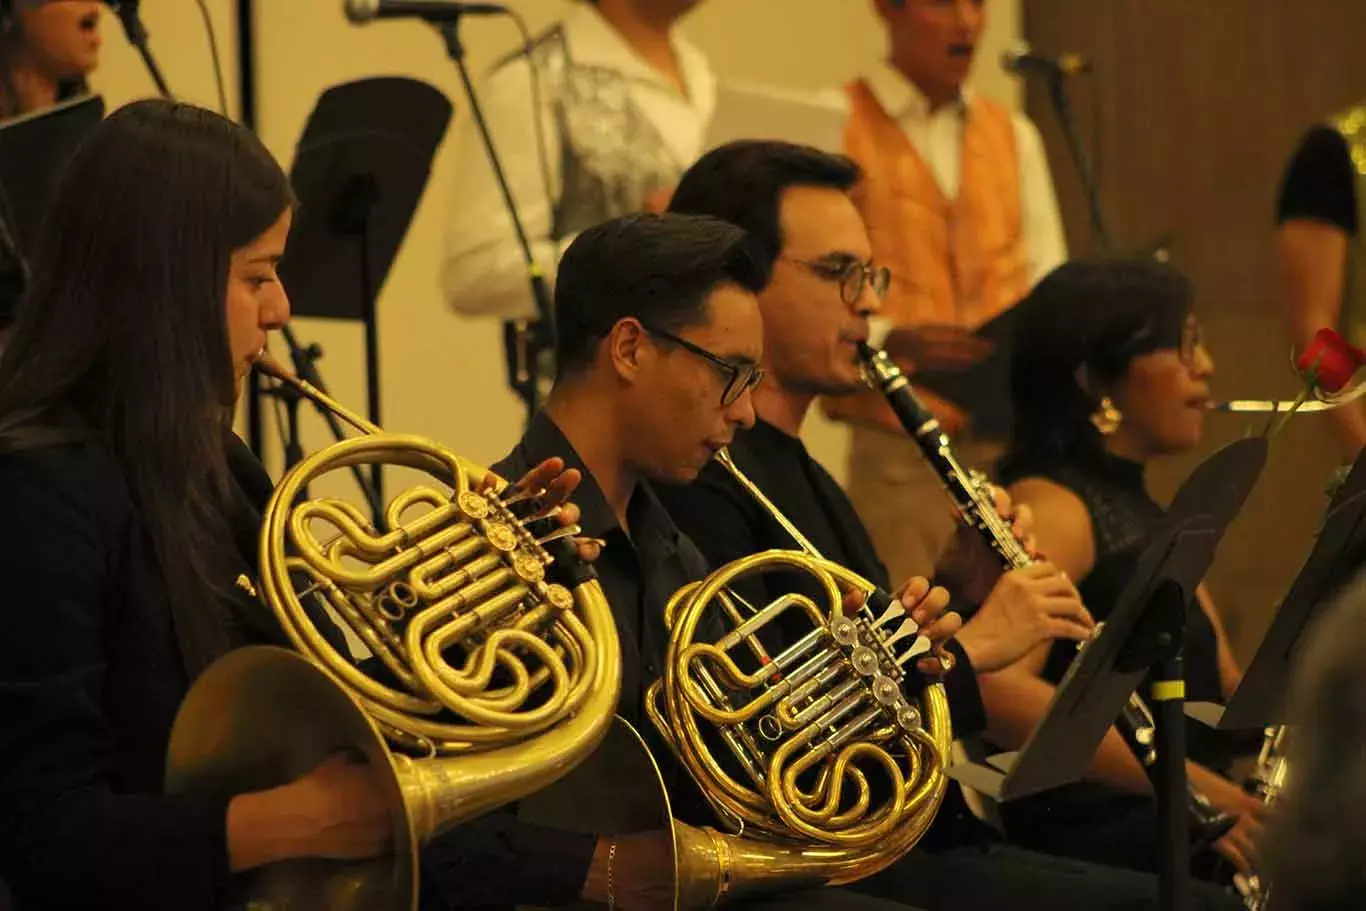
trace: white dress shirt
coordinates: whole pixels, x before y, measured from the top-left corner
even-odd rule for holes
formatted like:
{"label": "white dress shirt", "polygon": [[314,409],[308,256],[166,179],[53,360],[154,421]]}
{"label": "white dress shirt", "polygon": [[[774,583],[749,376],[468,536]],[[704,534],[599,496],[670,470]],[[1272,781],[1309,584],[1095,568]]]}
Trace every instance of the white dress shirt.
{"label": "white dress shirt", "polygon": [[[546,187],[538,157],[530,62],[520,55],[495,68],[481,93],[481,103],[535,258],[548,282],[552,283],[559,257],[578,231],[592,223],[639,209],[653,191],[672,189],[682,172],[700,155],[715,104],[716,80],[704,54],[676,34],[672,40],[686,95],[642,59],[590,4],[582,4],[562,22],[556,40],[563,38],[564,54],[546,56],[544,38],[532,54],[540,75],[540,115],[550,187]],[[471,117],[462,122],[458,173],[443,270],[443,289],[448,302],[458,313],[516,319],[534,313],[522,251]],[[564,196],[583,195],[576,176],[587,174],[591,198],[579,203]]]}
{"label": "white dress shirt", "polygon": [[[929,168],[946,199],[955,200],[959,191],[962,161],[963,115],[972,98],[971,89],[965,88],[959,100],[931,112],[929,102],[922,91],[885,60],[864,76],[869,88],[886,113],[895,121]],[[1022,113],[1012,112],[1018,162],[1021,194],[1022,230],[1031,285],[1065,261],[1067,253],[1061,215],[1042,140],[1035,125]]]}

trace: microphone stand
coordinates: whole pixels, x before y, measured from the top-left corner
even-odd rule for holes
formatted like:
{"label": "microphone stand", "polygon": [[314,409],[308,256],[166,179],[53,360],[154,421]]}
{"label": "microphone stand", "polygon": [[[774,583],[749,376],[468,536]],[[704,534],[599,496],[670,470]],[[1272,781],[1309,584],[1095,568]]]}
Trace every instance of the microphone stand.
{"label": "microphone stand", "polygon": [[[287,437],[282,441],[284,452],[286,471],[303,460],[303,450],[299,433],[298,406],[302,395],[290,385],[278,383],[265,394],[274,395],[285,404],[287,415]],[[322,357],[322,348],[315,343],[303,347],[297,340],[290,326],[286,324],[281,327],[281,334],[289,349],[295,375],[326,395],[327,390],[315,362]],[[375,526],[379,528],[383,515],[383,508],[376,489],[360,466],[352,465],[350,470],[370,510]],[[346,436],[336,415],[319,403],[313,402],[314,408],[327,424],[335,440],[342,441]]]}
{"label": "microphone stand", "polygon": [[162,98],[172,99],[171,92],[150,49],[147,32],[140,19],[138,12],[138,0],[117,0],[112,5],[123,26],[128,41],[139,53]]}
{"label": "microphone stand", "polygon": [[495,146],[466,65],[464,48],[458,33],[460,12],[433,23],[444,39],[448,54],[457,67],[471,114],[492,169],[513,228],[526,269],[528,283],[535,303],[536,315],[530,319],[507,320],[504,325],[504,341],[510,384],[525,404],[528,422],[541,407],[543,386],[550,376],[546,361],[553,349],[554,331],[551,298],[543,273],[533,254]]}
{"label": "microphone stand", "polygon": [[1078,136],[1066,84],[1066,77],[1061,73],[1050,73],[1047,80],[1049,97],[1060,123],[1068,149],[1073,160],[1088,206],[1093,237],[1103,255],[1113,252],[1113,243],[1103,215],[1096,179]]}

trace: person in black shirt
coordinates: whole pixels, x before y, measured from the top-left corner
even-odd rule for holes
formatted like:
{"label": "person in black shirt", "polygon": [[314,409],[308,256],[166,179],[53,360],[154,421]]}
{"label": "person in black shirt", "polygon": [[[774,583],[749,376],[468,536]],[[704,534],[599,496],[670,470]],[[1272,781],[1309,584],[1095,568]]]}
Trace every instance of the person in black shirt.
{"label": "person in black shirt", "polygon": [[[206,911],[234,906],[234,874],[297,858],[360,859],[383,854],[393,828],[390,804],[368,769],[337,756],[291,783],[239,795],[164,794],[167,746],[178,708],[199,672],[227,651],[248,644],[290,645],[272,612],[236,583],[257,576],[261,515],[272,481],[228,425],[231,409],[265,339],[288,318],[289,306],[277,272],[295,205],[286,175],[253,133],[210,111],[155,99],[123,107],[91,130],[58,181],[12,341],[0,357],[0,512],[6,527],[0,570],[6,580],[0,653],[0,872],[19,911],[106,907]],[[561,493],[573,486],[554,462],[525,481]]]}
{"label": "person in black shirt", "polygon": [[[1320,328],[1336,328],[1352,345],[1366,345],[1366,241],[1359,229],[1359,217],[1366,200],[1361,198],[1362,177],[1358,165],[1366,151],[1366,103],[1307,130],[1286,167],[1276,205],[1277,247],[1292,344],[1302,351]],[[1351,461],[1366,443],[1366,408],[1357,402],[1331,410],[1327,416],[1340,441],[1346,461]]]}
{"label": "person in black shirt", "polygon": [[[738,435],[730,450],[735,461],[822,552],[881,585],[887,581],[885,568],[847,496],[806,450],[797,433],[817,394],[849,393],[861,384],[854,345],[868,336],[867,316],[877,309],[877,292],[886,286],[886,275],[873,263],[867,230],[847,193],[860,177],[856,165],[846,158],[780,142],[738,142],[709,152],[683,176],[670,210],[718,216],[747,229],[773,266],[772,279],[758,296],[764,320],[766,380],[755,390],[756,425]],[[951,791],[934,827],[918,849],[861,887],[935,909],[1054,908],[1065,905],[1090,908],[1150,908],[1156,905],[1157,882],[1151,875],[1066,860],[1005,845],[969,813],[962,798]],[[1008,574],[972,531],[957,536],[935,575],[953,591],[957,604],[980,604],[956,638],[963,659],[947,677],[956,731],[965,736],[981,731],[988,720],[976,692],[974,670],[986,680],[1054,638],[1069,647],[1089,636],[1093,624],[1070,580],[1048,562]],[[751,503],[725,471],[709,465],[693,485],[660,489],[660,495],[681,528],[692,535],[714,563],[759,550],[792,547],[791,537]],[[1216,891],[1199,895],[1206,907],[1234,906]],[[926,509],[948,509],[947,500],[923,504]],[[778,584],[767,595],[782,593]]]}
{"label": "person in black shirt", "polygon": [[214,908],[227,899],[231,873],[295,856],[367,857],[384,849],[388,811],[366,771],[336,762],[276,790],[233,796],[164,795],[162,783],[170,727],[189,684],[211,660],[270,626],[269,614],[232,584],[240,572],[252,573],[249,554],[235,545],[235,517],[251,510],[225,418],[264,335],[288,317],[288,304],[274,273],[289,229],[293,200],[286,176],[253,134],[217,115],[186,105],[149,100],[125,107],[97,126],[71,159],[56,187],[30,289],[0,363],[0,511],[7,528],[0,569],[9,583],[0,651],[0,871],[21,910],[89,907]]}
{"label": "person in black shirt", "polygon": [[[1192,285],[1177,269],[1153,261],[1069,262],[1045,278],[1024,301],[1011,364],[1011,399],[1017,423],[999,473],[1016,499],[1035,508],[1040,545],[1077,580],[1088,607],[1103,621],[1113,609],[1163,511],[1145,489],[1144,470],[1153,459],[1194,449],[1201,441],[1213,365],[1194,314]],[[1149,781],[1117,732],[1110,731],[1100,747],[1085,780],[1006,805],[1006,832],[1030,845],[1070,855],[1152,870],[1158,826]],[[1187,725],[1189,782],[1238,823],[1216,846],[1218,854],[1244,871],[1255,856],[1263,805],[1224,775],[1237,747],[1232,738],[1191,721]],[[1241,675],[1209,596],[1202,587],[1186,621],[1184,666],[1188,699],[1221,702],[1233,692]],[[1059,643],[1035,653],[1023,665],[1031,679],[1014,678],[998,692],[999,722],[992,734],[1007,748],[1021,742],[1045,708],[1076,651]],[[1218,856],[1209,851],[1197,853],[1192,870],[1201,876],[1218,877]]]}
{"label": "person in black shirt", "polygon": [[[695,543],[677,529],[657,499],[656,482],[688,482],[755,417],[750,394],[761,377],[762,327],[754,292],[765,284],[767,271],[750,249],[743,231],[714,219],[668,215],[637,215],[616,219],[582,232],[564,254],[556,284],[557,362],[562,366],[544,412],[533,419],[521,443],[494,469],[513,474],[537,460],[556,454],[585,475],[577,496],[585,532],[606,542],[595,565],[617,619],[622,641],[624,674],[621,714],[648,735],[641,711],[642,689],[661,674],[668,636],[663,614],[667,599],[686,583],[702,580],[709,567]],[[665,836],[648,834],[600,840],[585,873],[584,898],[605,901],[605,883],[614,879],[616,906],[630,908],[658,903],[672,874]],[[903,908],[900,903],[837,889],[815,889],[742,903],[743,908]],[[915,579],[904,588],[901,601],[939,644],[957,628],[957,616],[943,613],[948,593]],[[656,740],[677,818],[715,825],[713,817]]]}

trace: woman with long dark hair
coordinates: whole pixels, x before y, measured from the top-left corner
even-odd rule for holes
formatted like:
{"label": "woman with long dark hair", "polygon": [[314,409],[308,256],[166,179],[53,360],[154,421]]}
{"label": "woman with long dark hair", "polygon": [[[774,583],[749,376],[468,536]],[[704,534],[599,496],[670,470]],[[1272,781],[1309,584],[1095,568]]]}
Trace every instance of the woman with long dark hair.
{"label": "woman with long dark hair", "polygon": [[251,571],[252,499],[268,481],[228,428],[237,388],[269,331],[288,318],[288,302],[276,276],[294,205],[286,176],[253,134],[206,110],[158,101],[129,105],[98,126],[76,152],[59,181],[33,264],[33,279],[0,364],[0,509],[7,541],[0,549],[5,636],[0,637],[0,869],[19,909],[88,907],[211,908],[223,897],[231,873],[294,856],[370,857],[386,843],[388,814],[366,769],[335,760],[281,789],[227,799],[161,795],[165,748],[174,714],[187,686],[208,663],[238,643],[271,638],[268,614],[234,587],[238,574]]}
{"label": "woman with long dark hair", "polygon": [[[1200,445],[1214,364],[1203,343],[1189,282],[1177,269],[1151,261],[1071,262],[1050,273],[1025,299],[1011,367],[1011,396],[1016,425],[998,473],[1016,502],[1029,504],[1036,519],[1037,547],[1076,582],[1085,604],[1100,622],[1113,610],[1140,554],[1164,512],[1148,492],[1143,474],[1150,461]],[[1110,864],[1152,869],[1156,861],[1156,810],[1147,778],[1116,732],[1109,733],[1085,781],[1004,806],[1007,836],[1024,846]],[[1039,717],[1077,649],[1059,642],[984,684],[994,736],[1002,745],[1017,746]],[[1210,729],[1189,725],[1189,779],[1220,809],[1237,817],[1237,826],[1215,846],[1225,859],[1246,870],[1260,829],[1261,803],[1223,776],[1233,746]],[[1188,699],[1222,701],[1235,688],[1240,675],[1216,612],[1203,588],[1187,622],[1185,662]],[[1216,857],[1203,857],[1195,870],[1212,875]]]}
{"label": "woman with long dark hair", "polygon": [[[229,428],[240,385],[272,330],[288,319],[289,305],[277,273],[292,219],[293,195],[283,172],[254,134],[209,111],[171,102],[145,100],[115,112],[82,143],[60,177],[33,263],[33,280],[0,363],[0,576],[5,579],[0,642],[0,879],[8,880],[18,910],[117,907],[211,910],[227,902],[232,873],[295,857],[364,858],[383,852],[391,831],[390,811],[368,769],[337,756],[291,784],[232,797],[167,796],[161,790],[172,719],[190,684],[208,664],[237,645],[287,642],[270,612],[236,583],[254,577],[260,514],[272,482]],[[523,481],[552,490],[547,509],[572,490],[578,476],[552,459]],[[577,522],[577,509],[565,505],[559,520]]]}

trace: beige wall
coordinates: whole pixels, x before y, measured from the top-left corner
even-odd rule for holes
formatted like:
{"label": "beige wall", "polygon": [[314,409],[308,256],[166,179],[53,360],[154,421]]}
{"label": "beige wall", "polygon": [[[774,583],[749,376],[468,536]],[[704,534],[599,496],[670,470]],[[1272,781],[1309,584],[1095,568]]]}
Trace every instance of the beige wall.
{"label": "beige wall", "polygon": [[[457,318],[441,302],[437,285],[445,212],[458,202],[450,197],[451,178],[459,166],[451,141],[440,152],[430,184],[379,303],[384,423],[391,429],[431,436],[484,463],[500,457],[517,438],[523,417],[518,402],[505,386],[499,329],[495,323]],[[459,81],[437,34],[418,22],[396,21],[355,28],[344,20],[341,0],[257,0],[259,128],[270,149],[288,166],[304,123],[318,95],[330,85],[371,75],[406,75],[430,82],[448,95],[463,115]],[[881,33],[869,0],[710,0],[686,21],[685,32],[711,57],[720,76],[816,90],[843,82],[882,51]],[[189,99],[216,107],[208,53],[197,9],[189,0],[144,3],[144,18],[172,88]],[[299,319],[298,335],[325,347],[322,372],[340,401],[364,407],[363,351],[358,327]],[[1000,50],[1019,36],[1019,0],[994,0],[992,21],[980,59],[978,85],[984,93],[1017,105],[1017,87],[995,66]],[[149,92],[151,84],[112,19],[108,19],[105,61],[96,83],[112,106]],[[462,30],[475,74],[515,45],[518,33],[506,20],[469,20]],[[235,23],[232,0],[210,0],[234,109],[236,80]],[[843,476],[843,432],[816,420],[807,432],[814,449],[838,476]],[[571,6],[564,0],[511,0],[536,33]],[[321,423],[308,414],[304,428],[306,448],[317,448],[328,439]]]}
{"label": "beige wall", "polygon": [[[150,37],[153,52],[171,89],[181,98],[215,109],[218,105],[208,41],[198,5],[194,0],[153,0],[141,5],[141,15]],[[100,25],[104,41],[100,68],[92,81],[94,89],[103,94],[110,109],[132,100],[154,94],[154,85],[140,58],[127,43],[117,19],[107,11]],[[234,114],[237,110],[236,0],[206,0],[217,38],[229,104]]]}

